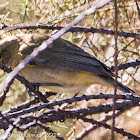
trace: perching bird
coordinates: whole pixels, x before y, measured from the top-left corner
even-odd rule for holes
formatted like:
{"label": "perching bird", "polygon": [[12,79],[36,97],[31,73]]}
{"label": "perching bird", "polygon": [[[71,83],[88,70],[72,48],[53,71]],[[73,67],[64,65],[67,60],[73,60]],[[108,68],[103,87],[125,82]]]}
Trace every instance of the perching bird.
{"label": "perching bird", "polygon": [[[114,74],[109,70],[107,66],[94,57],[89,54],[82,49],[75,45],[70,42],[63,39],[59,38],[51,45],[46,49],[38,54],[38,56],[32,59],[20,73],[23,76],[30,82],[35,83],[45,83],[48,85],[47,88],[54,92],[60,93],[61,92],[76,93],[80,92],[85,89],[90,85],[95,84],[100,84],[108,87],[113,86],[114,82],[114,77],[113,79]],[[3,39],[0,43],[0,51],[1,61],[4,65],[9,66],[13,68],[19,64],[21,60],[22,60],[33,51],[34,48],[39,46],[43,41],[49,38],[47,35],[23,34],[25,35],[18,35],[10,37]],[[130,89],[122,84],[118,82],[118,89],[126,93],[136,93]]]}

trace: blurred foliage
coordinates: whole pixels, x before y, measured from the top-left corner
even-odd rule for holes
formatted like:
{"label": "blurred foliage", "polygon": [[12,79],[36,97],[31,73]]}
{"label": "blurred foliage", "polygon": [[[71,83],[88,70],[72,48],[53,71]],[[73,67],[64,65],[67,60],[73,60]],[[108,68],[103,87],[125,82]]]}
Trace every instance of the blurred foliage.
{"label": "blurred foliage", "polygon": [[[2,24],[10,25],[22,23],[38,23],[46,25],[58,25],[65,26],[81,13],[83,13],[77,9],[93,1],[91,0],[28,0],[0,0],[0,26],[4,25]],[[114,63],[113,54],[114,56],[114,37],[110,35],[105,35],[97,33],[77,33],[79,32],[72,33],[68,32],[62,37],[76,44],[96,57],[109,66],[112,66]],[[118,30],[136,33],[139,33],[140,29],[140,21],[138,18],[138,12],[136,7],[136,3],[132,0],[118,0],[118,9],[119,25]],[[109,4],[100,9],[93,14],[89,16],[78,24],[79,26],[88,27],[102,28],[107,29],[114,29],[114,7],[113,3],[109,3]],[[118,51],[119,49],[118,62],[121,63],[130,62],[140,58],[140,42],[138,39],[130,38],[118,37]],[[56,122],[55,124],[48,124],[48,126],[52,126],[52,130],[56,132],[61,132],[62,136],[66,139],[72,139],[87,127],[89,126],[89,123],[86,123],[75,120],[68,120],[64,123],[60,122]],[[138,135],[140,126],[140,115],[139,106],[124,113],[116,119],[116,127],[124,128],[128,131]],[[20,82],[16,80],[13,85],[12,85],[2,108],[1,111],[5,111],[11,107],[26,101],[30,99],[26,91],[26,89]],[[128,69],[119,71],[120,79],[121,82],[130,87],[138,93],[140,93],[140,68],[130,68]],[[104,128],[100,128],[95,131],[89,133],[85,138],[89,140],[106,140],[110,139],[110,131]],[[39,29],[35,30],[27,30],[23,29],[23,30],[12,31],[0,37],[3,38],[19,33],[39,33],[43,34],[46,33],[51,34],[55,32],[44,30]],[[87,93],[88,94],[103,92],[109,93],[113,93],[113,90],[104,88],[100,84],[95,86],[91,86]],[[97,105],[102,104],[107,102],[104,100],[92,100],[92,101],[75,104],[71,107],[82,107]],[[40,133],[45,132],[40,128],[32,128],[23,133]],[[89,116],[95,119],[99,119],[104,117],[105,113],[97,115]],[[3,71],[0,71],[1,79],[0,77],[0,82],[4,80],[5,74]],[[124,137],[116,134],[116,139],[120,140]],[[66,95],[62,96],[62,95],[57,97],[57,99],[66,98]],[[8,139],[13,140],[18,138],[12,136]],[[43,135],[40,140],[46,139]],[[15,130],[14,131],[15,134],[20,133]],[[24,139],[23,135],[20,139]],[[49,140],[56,138],[49,138]],[[30,140],[36,138],[29,138]],[[108,101],[109,104],[112,101]],[[111,124],[111,121],[107,122]]]}

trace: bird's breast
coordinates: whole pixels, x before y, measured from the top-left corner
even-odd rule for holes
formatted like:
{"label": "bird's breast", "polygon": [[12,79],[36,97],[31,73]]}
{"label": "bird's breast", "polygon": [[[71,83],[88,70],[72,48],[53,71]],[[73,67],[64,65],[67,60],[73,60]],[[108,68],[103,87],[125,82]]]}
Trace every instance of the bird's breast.
{"label": "bird's breast", "polygon": [[94,84],[102,84],[103,82],[103,81],[100,77],[95,74],[89,73],[90,72],[74,71],[68,71],[52,68],[45,67],[41,67],[28,65],[22,70],[21,70],[20,74],[26,78],[29,82],[36,83],[51,83],[61,85],[59,86],[47,86],[47,88],[54,92],[62,92],[77,93],[83,90],[84,89],[86,89],[89,85]]}

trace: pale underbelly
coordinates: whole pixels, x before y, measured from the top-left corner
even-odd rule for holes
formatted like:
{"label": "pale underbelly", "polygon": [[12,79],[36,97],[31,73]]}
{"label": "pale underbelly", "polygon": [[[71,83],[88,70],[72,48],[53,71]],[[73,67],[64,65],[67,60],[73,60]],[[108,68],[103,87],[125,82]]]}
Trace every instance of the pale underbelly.
{"label": "pale underbelly", "polygon": [[44,67],[27,66],[19,73],[23,76],[30,82],[35,83],[53,83],[61,85],[59,86],[44,86],[48,89],[49,89],[54,92],[60,93],[64,92],[73,93],[78,93],[86,89],[89,85],[96,84],[101,84],[106,86],[110,86],[110,84],[109,84],[100,77],[99,77],[95,74],[90,73],[88,72],[70,71],[59,70],[51,68],[45,67]]}

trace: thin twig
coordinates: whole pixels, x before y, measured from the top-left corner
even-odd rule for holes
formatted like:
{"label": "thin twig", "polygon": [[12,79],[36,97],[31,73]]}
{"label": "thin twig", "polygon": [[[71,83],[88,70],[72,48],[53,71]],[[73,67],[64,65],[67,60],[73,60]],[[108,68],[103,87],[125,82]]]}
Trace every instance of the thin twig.
{"label": "thin twig", "polygon": [[115,69],[115,76],[114,85],[114,89],[113,104],[112,109],[113,113],[112,116],[112,120],[111,135],[111,140],[114,140],[115,138],[114,134],[115,124],[115,118],[116,114],[115,116],[116,104],[116,100],[117,86],[118,71],[118,60],[117,62],[118,55],[117,40],[118,34],[117,36],[118,26],[118,13],[117,4],[117,0],[114,0],[115,14],[115,19],[114,23],[115,31],[114,37],[115,41],[115,54],[114,58],[115,56],[114,60],[115,64],[114,63],[115,67],[114,65]]}
{"label": "thin twig", "polygon": [[140,9],[138,4],[138,0],[135,0],[136,5],[138,13],[139,21],[140,19]]}

